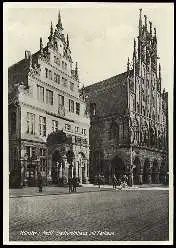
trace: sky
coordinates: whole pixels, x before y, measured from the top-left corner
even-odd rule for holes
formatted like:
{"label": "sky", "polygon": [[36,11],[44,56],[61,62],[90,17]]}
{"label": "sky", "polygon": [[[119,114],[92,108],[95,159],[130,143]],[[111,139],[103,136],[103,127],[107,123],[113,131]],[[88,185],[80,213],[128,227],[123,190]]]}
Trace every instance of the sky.
{"label": "sky", "polygon": [[173,84],[173,56],[174,52],[173,48],[174,36],[174,13],[173,3],[44,3],[40,4],[30,3],[11,3],[5,13],[6,20],[5,27],[8,37],[7,41],[8,51],[8,67],[24,58],[25,50],[29,50],[34,54],[39,48],[39,41],[42,36],[44,45],[47,44],[50,28],[51,20],[55,29],[57,23],[58,15],[60,9],[64,33],[69,35],[73,61],[78,63],[80,81],[86,86],[123,72],[126,70],[128,55],[132,60],[133,48],[133,43],[135,36],[137,39],[138,31],[139,8],[142,8],[142,17],[147,14],[147,21],[152,21],[153,28],[156,27],[158,42],[158,56],[161,58],[157,61],[161,63],[162,83],[162,88],[166,88],[167,91],[172,90]]}

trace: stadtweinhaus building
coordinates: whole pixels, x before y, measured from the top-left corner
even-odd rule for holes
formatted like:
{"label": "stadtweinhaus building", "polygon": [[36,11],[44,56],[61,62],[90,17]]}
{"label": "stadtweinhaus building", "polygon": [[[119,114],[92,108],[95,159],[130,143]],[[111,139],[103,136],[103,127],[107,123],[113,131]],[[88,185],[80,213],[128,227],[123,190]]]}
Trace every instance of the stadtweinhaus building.
{"label": "stadtweinhaus building", "polygon": [[74,175],[79,178],[81,183],[85,183],[88,181],[89,151],[89,128],[90,122],[89,117],[86,112],[86,105],[79,88],[79,82],[77,62],[73,70],[68,34],[66,38],[63,31],[60,13],[58,14],[58,22],[54,31],[52,24],[51,25],[47,45],[43,46],[42,38],[40,38],[40,50],[34,54],[29,51],[25,51],[25,58],[17,63],[11,66],[8,71],[9,103],[9,166],[10,186],[36,185],[37,172],[41,172],[46,182],[66,184],[69,174]]}
{"label": "stadtweinhaus building", "polygon": [[142,21],[142,10],[140,10],[139,23],[139,34],[137,38],[137,46],[134,39],[134,47],[132,63],[128,60],[127,67],[127,71],[123,73],[91,85],[85,88],[85,93],[87,101],[89,105],[91,118],[90,137],[90,180],[94,180],[99,173],[105,177],[105,183],[110,183],[113,175],[119,176],[124,174],[129,175],[129,183],[139,184],[146,183],[165,183],[168,170],[168,93],[161,89],[162,78],[161,71],[161,67],[157,62],[158,58],[157,49],[158,44],[157,39],[156,28],[153,30],[151,22],[147,23],[147,17],[144,16],[145,22]]}

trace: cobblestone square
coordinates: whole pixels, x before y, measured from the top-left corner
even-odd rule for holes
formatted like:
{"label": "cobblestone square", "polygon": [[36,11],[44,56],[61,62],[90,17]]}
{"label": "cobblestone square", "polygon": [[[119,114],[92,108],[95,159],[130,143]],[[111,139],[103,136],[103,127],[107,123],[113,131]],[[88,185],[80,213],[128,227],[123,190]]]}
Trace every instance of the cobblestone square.
{"label": "cobblestone square", "polygon": [[133,241],[144,241],[148,240],[155,241],[167,241],[169,238],[168,201],[168,190],[143,190],[125,191],[101,190],[103,191],[66,194],[60,195],[48,195],[25,197],[10,198],[10,232],[9,237],[10,241],[28,240],[45,241],[70,241],[68,240],[76,241],[83,240],[89,241],[94,240]]}

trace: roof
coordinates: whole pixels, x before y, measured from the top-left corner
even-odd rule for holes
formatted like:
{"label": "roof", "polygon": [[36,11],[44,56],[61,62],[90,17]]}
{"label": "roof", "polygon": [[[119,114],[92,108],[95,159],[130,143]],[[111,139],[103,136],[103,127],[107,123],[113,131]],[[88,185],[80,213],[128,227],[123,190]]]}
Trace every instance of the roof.
{"label": "roof", "polygon": [[90,85],[85,87],[86,90],[97,89],[99,89],[103,87],[103,88],[107,87],[114,86],[114,84],[125,82],[123,81],[126,80],[127,76],[127,72],[128,71],[124,72],[120,74],[114,76],[104,80]]}

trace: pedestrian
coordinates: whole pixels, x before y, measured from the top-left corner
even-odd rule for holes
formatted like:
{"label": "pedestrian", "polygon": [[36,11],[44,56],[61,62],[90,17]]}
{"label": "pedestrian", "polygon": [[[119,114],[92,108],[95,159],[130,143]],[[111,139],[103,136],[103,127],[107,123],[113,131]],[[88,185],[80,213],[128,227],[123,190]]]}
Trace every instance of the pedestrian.
{"label": "pedestrian", "polygon": [[73,192],[76,192],[76,185],[77,187],[76,183],[77,185],[77,180],[75,176],[73,178]]}
{"label": "pedestrian", "polygon": [[117,183],[117,179],[114,173],[113,175],[113,180],[112,178],[113,184],[113,189],[116,189]]}
{"label": "pedestrian", "polygon": [[39,192],[42,192],[42,184],[43,184],[42,180],[42,176],[40,172],[38,174],[38,182]]}
{"label": "pedestrian", "polygon": [[69,193],[72,192],[72,178],[70,176],[68,179],[69,191]]}
{"label": "pedestrian", "polygon": [[98,185],[100,189],[101,181],[101,177],[99,173],[98,178]]}

